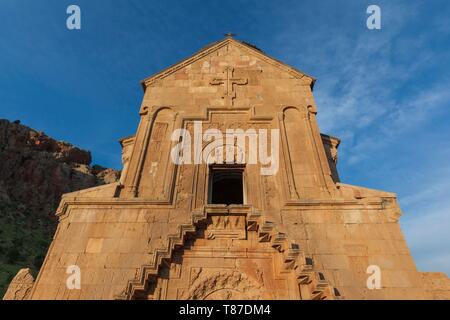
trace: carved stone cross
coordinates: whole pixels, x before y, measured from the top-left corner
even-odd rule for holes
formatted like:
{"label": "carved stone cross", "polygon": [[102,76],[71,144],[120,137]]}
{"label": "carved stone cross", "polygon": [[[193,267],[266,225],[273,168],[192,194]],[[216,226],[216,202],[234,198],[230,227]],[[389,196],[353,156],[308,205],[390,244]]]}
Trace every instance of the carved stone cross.
{"label": "carved stone cross", "polygon": [[228,105],[233,105],[233,100],[236,96],[236,93],[234,89],[234,85],[245,85],[248,83],[248,79],[244,79],[234,78],[233,76],[234,72],[234,68],[230,67],[226,67],[225,72],[227,77],[223,78],[215,78],[209,83],[212,85],[219,85],[224,84],[225,86],[223,96],[221,97],[227,99]]}

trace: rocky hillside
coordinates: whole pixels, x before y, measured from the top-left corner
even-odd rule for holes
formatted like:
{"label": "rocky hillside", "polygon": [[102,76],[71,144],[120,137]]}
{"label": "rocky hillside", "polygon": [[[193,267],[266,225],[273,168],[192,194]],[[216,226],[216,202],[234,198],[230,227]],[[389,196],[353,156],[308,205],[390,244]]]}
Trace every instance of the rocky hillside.
{"label": "rocky hillside", "polygon": [[56,226],[57,221],[54,215],[62,194],[103,184],[118,181],[120,172],[111,169],[107,169],[97,165],[91,166],[91,153],[78,148],[66,142],[54,140],[43,133],[22,125],[18,121],[12,122],[0,119],[0,297],[2,297],[10,281],[21,267],[29,267],[36,273],[39,269],[51,240]]}

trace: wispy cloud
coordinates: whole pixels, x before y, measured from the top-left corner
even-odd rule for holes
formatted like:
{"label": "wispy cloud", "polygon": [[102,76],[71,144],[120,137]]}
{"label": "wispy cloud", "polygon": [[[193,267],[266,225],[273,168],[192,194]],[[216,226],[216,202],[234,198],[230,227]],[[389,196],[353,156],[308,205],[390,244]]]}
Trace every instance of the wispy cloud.
{"label": "wispy cloud", "polygon": [[420,271],[437,271],[446,272],[450,277],[450,254],[449,250],[450,236],[450,200],[440,198],[438,202],[433,205],[425,206],[420,206],[420,214],[410,218],[402,219],[402,228],[404,231],[407,242],[413,255],[416,259],[417,266]]}
{"label": "wispy cloud", "polygon": [[[450,154],[446,137],[449,133],[448,128],[440,134],[433,124],[444,117],[450,117],[450,91],[448,87],[450,75],[443,62],[450,59],[450,51],[436,44],[440,35],[448,33],[448,18],[438,13],[427,27],[416,28],[424,24],[423,4],[412,4],[408,2],[383,2],[381,6],[383,15],[383,27],[379,32],[369,31],[362,24],[356,29],[348,30],[340,26],[338,31],[331,30],[329,25],[318,27],[315,31],[303,36],[299,43],[290,46],[285,54],[290,62],[306,71],[311,70],[318,80],[314,91],[319,112],[318,119],[322,131],[340,137],[343,141],[340,152],[340,162],[341,174],[363,183],[371,177],[375,183],[401,195],[400,200],[404,214],[401,221],[409,245],[420,270],[450,272],[450,199],[450,166],[446,163]],[[294,24],[280,36],[279,43],[286,41],[298,26]]]}
{"label": "wispy cloud", "polygon": [[232,31],[276,57],[318,78],[315,88],[321,131],[340,137],[343,141],[340,148],[340,174],[348,182],[398,192],[405,215],[402,220],[405,233],[420,269],[450,271],[449,242],[446,230],[450,230],[448,208],[450,172],[447,163],[450,153],[446,137],[450,134],[450,129],[445,121],[450,118],[450,82],[449,0],[423,2],[376,0],[382,11],[382,30],[370,31],[365,26],[367,4],[360,1],[307,0],[303,1],[236,1],[224,7],[222,1],[167,1],[158,3],[137,1],[119,3],[79,0],[84,16],[82,31],[75,33],[65,30],[65,4],[45,5],[29,0],[26,5],[17,6],[15,1],[6,1],[1,10],[0,29],[0,97],[3,104],[2,115],[14,119],[26,120],[28,124],[55,136],[92,149],[95,160],[105,165],[120,166],[120,149],[116,141],[118,137],[133,134],[138,121],[137,111],[141,97],[138,80],[183,58],[205,44],[219,39],[224,32]]}

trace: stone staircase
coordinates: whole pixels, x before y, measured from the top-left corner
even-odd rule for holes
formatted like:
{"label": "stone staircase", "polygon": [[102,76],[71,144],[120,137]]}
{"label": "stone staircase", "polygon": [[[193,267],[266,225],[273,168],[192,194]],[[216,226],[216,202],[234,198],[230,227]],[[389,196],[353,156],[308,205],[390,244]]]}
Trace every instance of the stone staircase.
{"label": "stone staircase", "polygon": [[184,245],[187,239],[194,238],[199,227],[205,224],[209,214],[214,213],[229,214],[238,213],[246,215],[247,222],[246,224],[247,232],[257,232],[259,241],[262,242],[269,242],[271,247],[279,253],[279,261],[276,272],[280,275],[294,273],[303,300],[323,300],[342,299],[338,290],[330,285],[322,273],[314,270],[314,262],[312,258],[305,256],[301,250],[299,245],[290,241],[285,233],[279,232],[275,223],[265,220],[260,213],[255,211],[253,207],[249,206],[230,206],[226,207],[208,206],[201,211],[193,212],[191,216],[191,223],[183,224],[180,225],[177,233],[167,236],[166,248],[158,248],[153,251],[153,260],[147,265],[143,265],[136,274],[135,278],[129,281],[125,289],[119,294],[114,297],[119,300],[127,300],[136,298],[139,294],[148,290],[150,283],[155,282],[158,275],[158,270],[165,262],[170,261],[172,254],[175,249]]}
{"label": "stone staircase", "polygon": [[278,272],[283,273],[294,272],[301,294],[303,300],[320,300],[341,299],[339,291],[330,285],[323,274],[314,270],[314,262],[312,258],[306,256],[301,250],[299,245],[293,242],[289,241],[288,236],[284,233],[278,231],[274,223],[264,220],[260,214],[254,214],[249,217],[248,230],[257,232],[261,242],[269,242],[273,248],[282,254],[282,266]]}

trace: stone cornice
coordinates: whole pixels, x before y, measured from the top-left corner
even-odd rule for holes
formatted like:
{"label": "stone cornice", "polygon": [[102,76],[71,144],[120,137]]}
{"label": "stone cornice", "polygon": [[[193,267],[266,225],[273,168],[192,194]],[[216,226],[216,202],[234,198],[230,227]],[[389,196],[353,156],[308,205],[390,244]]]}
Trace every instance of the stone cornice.
{"label": "stone cornice", "polygon": [[[152,208],[156,209],[161,208],[175,208],[175,205],[169,201],[154,200],[135,198],[109,198],[104,199],[100,198],[78,197],[67,197],[62,199],[59,207],[56,213],[60,220],[68,213],[68,209],[72,206],[78,206],[83,207],[90,206],[98,208],[118,208],[122,207],[135,208]],[[320,210],[329,209],[350,210],[361,209],[378,210],[385,209],[385,200],[380,198],[378,199],[350,200],[342,199],[296,200],[298,201],[289,201],[285,202],[284,210]],[[224,209],[229,214],[241,213],[250,215],[255,214],[253,206],[247,205],[232,205],[228,206],[222,205],[208,205],[203,208],[201,214],[212,213],[224,213]]]}
{"label": "stone cornice", "polygon": [[380,199],[372,199],[364,201],[359,200],[345,199],[334,199],[304,200],[286,201],[285,204],[286,209],[294,208],[297,209],[313,210],[315,209],[320,210],[327,209],[338,208],[342,210],[367,209],[382,209],[383,201],[380,197]]}
{"label": "stone cornice", "polygon": [[331,146],[338,148],[339,144],[340,146],[341,141],[339,138],[329,135],[321,133],[320,135],[321,135],[322,140],[324,143],[328,143]]}

